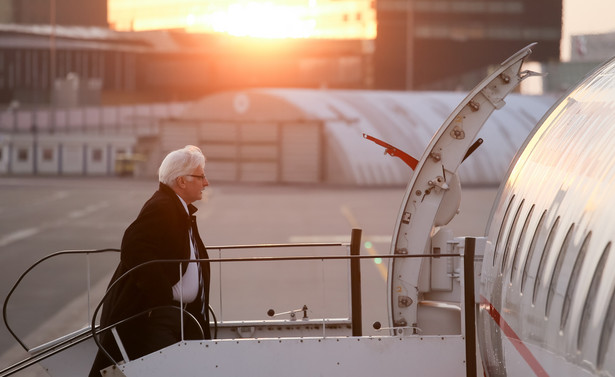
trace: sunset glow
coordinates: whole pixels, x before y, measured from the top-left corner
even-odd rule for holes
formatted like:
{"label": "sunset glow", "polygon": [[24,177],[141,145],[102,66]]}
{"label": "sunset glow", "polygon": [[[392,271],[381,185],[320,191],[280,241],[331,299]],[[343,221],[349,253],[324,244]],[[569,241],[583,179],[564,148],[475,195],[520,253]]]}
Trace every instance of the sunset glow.
{"label": "sunset glow", "polygon": [[199,22],[199,16],[194,16],[194,23],[187,29],[197,31],[202,31],[210,27],[216,32],[225,33],[236,36],[247,36],[265,38],[307,38],[314,34],[316,23],[315,19],[308,17],[310,13],[306,7],[277,5],[269,2],[251,2],[246,4],[230,4],[227,9],[218,11],[208,15],[201,15],[203,21]]}
{"label": "sunset glow", "polygon": [[344,38],[373,39],[376,35],[376,18],[373,0],[367,0],[189,0],[109,0],[109,21],[114,29],[121,30],[184,29],[188,32],[223,33],[235,36],[266,38]]}

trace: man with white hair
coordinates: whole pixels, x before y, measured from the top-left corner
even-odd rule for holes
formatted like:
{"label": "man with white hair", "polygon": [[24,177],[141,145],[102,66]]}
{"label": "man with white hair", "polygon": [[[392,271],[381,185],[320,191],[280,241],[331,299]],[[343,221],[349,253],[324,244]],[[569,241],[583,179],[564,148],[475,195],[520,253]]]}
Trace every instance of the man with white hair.
{"label": "man with white hair", "polygon": [[[202,191],[209,185],[204,172],[205,158],[200,149],[190,145],[169,153],[159,167],[159,188],[144,205],[136,219],[125,231],[122,241],[120,262],[111,280],[108,297],[104,300],[101,318],[101,328],[126,320],[117,326],[117,331],[128,356],[131,360],[143,356],[184,339],[211,339],[209,327],[209,264],[205,262],[181,263],[181,279],[179,263],[150,262],[160,260],[179,260],[208,259],[207,252],[199,235],[194,214],[198,209],[191,204],[202,198]],[[99,350],[89,376],[101,376],[99,371],[123,359],[110,330],[100,336],[101,343],[108,355]],[[134,268],[146,262],[144,267]],[[181,321],[184,325],[182,338]],[[182,306],[185,310],[181,320]]]}

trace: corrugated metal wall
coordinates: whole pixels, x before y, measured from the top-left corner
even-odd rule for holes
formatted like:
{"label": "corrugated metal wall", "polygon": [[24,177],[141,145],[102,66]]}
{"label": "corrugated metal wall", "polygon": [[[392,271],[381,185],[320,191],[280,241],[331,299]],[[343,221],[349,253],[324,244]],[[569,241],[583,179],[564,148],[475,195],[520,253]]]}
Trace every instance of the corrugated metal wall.
{"label": "corrugated metal wall", "polygon": [[307,122],[246,122],[167,121],[160,128],[160,154],[151,160],[160,160],[170,151],[188,144],[195,144],[202,149],[207,158],[206,172],[210,180],[220,181],[287,183],[321,182],[324,178],[322,123],[317,121]]}
{"label": "corrugated metal wall", "polygon": [[[383,155],[384,149],[364,139],[361,134],[367,133],[395,146],[419,159],[430,139],[450,113],[465,97],[466,93],[283,89],[253,89],[246,91],[234,91],[211,95],[187,107],[185,112],[179,119],[162,122],[160,133],[161,155],[157,163],[171,150],[195,143],[201,146],[208,159],[206,171],[210,180],[249,182],[311,183],[320,182],[356,185],[404,185],[413,171],[400,160]],[[463,184],[491,185],[499,183],[514,155],[536,123],[556,99],[550,97],[513,94],[506,98],[508,105],[494,113],[478,136],[485,138],[485,144],[459,169]]]}
{"label": "corrugated metal wall", "polygon": [[319,122],[310,122],[306,123],[292,123],[281,125],[282,134],[280,139],[281,143],[281,182],[321,182],[324,178],[325,172],[325,168],[322,163],[324,150],[322,132],[322,128]]}

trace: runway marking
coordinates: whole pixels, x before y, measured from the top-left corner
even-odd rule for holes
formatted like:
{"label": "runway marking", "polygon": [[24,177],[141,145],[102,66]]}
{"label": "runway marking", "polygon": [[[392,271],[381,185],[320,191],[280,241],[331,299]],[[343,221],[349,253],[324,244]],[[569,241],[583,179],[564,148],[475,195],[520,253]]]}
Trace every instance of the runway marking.
{"label": "runway marking", "polygon": [[[358,222],[349,207],[345,205],[341,205],[340,209],[343,215],[349,223],[353,228],[361,228]],[[363,247],[368,251],[370,255],[374,256],[381,255],[373,246],[374,241],[371,236],[363,234],[362,238],[363,242]],[[381,260],[375,260],[377,268],[383,280],[387,281],[388,269],[383,265]],[[388,237],[389,242],[392,240]]]}
{"label": "runway marking", "polygon": [[60,218],[52,222],[43,223],[37,227],[28,228],[15,231],[4,236],[0,237],[0,248],[16,242],[26,239],[46,230],[59,227],[65,224],[69,221],[81,218],[109,206],[109,202],[104,201],[87,206],[80,210],[76,210],[69,213],[64,218]]}
{"label": "runway marking", "polygon": [[70,212],[68,215],[69,218],[74,219],[80,218],[88,215],[94,212],[103,208],[109,207],[109,203],[107,201],[103,201],[98,203],[90,205],[82,209]]}
{"label": "runway marking", "polygon": [[[297,235],[289,237],[289,243],[335,243],[350,242],[350,235]],[[379,235],[369,236],[370,242],[375,243],[390,243],[392,239],[391,236]]]}
{"label": "runway marking", "polygon": [[10,233],[0,238],[0,247],[3,247],[9,244],[25,239],[34,235],[40,232],[41,228],[27,228]]}

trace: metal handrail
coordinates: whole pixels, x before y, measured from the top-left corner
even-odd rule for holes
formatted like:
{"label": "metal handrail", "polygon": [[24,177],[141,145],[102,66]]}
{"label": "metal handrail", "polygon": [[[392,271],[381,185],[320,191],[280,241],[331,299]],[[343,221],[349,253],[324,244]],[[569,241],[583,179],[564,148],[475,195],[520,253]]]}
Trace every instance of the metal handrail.
{"label": "metal handrail", "polygon": [[[118,365],[118,363],[102,345],[96,336],[95,324],[97,315],[102,305],[116,285],[128,276],[132,274],[137,270],[153,264],[174,264],[197,263],[208,262],[206,263],[241,262],[274,261],[325,260],[348,259],[349,255],[338,255],[336,256],[296,256],[274,257],[253,257],[231,258],[205,259],[196,259],[192,260],[180,259],[160,259],[148,261],[140,264],[128,270],[110,284],[107,290],[94,310],[92,317],[92,322],[91,326],[92,336],[97,346],[113,364]],[[308,247],[345,246],[351,245],[351,243],[343,243],[307,243],[273,244],[241,245],[212,246],[206,248],[209,250],[249,249]],[[125,319],[120,322],[106,326],[103,330],[108,330],[129,319]]]}
{"label": "metal handrail", "polygon": [[[108,295],[117,284],[135,271],[150,265],[157,264],[203,263],[204,262],[216,263],[239,262],[260,262],[283,261],[302,261],[325,260],[341,260],[358,261],[362,259],[391,258],[409,258],[452,257],[461,257],[461,254],[419,254],[415,255],[411,254],[396,254],[394,255],[343,255],[321,256],[292,256],[270,257],[252,257],[230,258],[208,259],[197,259],[188,261],[184,259],[153,260],[142,263],[128,270],[112,283],[98,305],[96,307],[92,319],[92,326],[94,326],[97,314]],[[95,334],[93,329],[92,331],[93,338],[97,346],[111,362],[118,366],[118,362],[113,359],[100,343]],[[115,326],[120,323],[116,323],[105,327],[105,331]],[[288,248],[291,244],[285,246]]]}
{"label": "metal handrail", "polygon": [[[109,329],[97,326],[81,329],[59,339],[29,349],[25,344],[10,326],[7,311],[9,302],[14,292],[24,279],[32,270],[43,262],[56,257],[64,255],[93,254],[109,252],[120,252],[120,249],[112,248],[107,248],[103,249],[65,250],[52,253],[40,259],[23,272],[11,288],[4,301],[3,306],[3,320],[8,331],[26,352],[32,354],[25,359],[15,363],[6,368],[0,370],[0,376],[8,376],[27,368],[44,359],[84,341],[96,334]],[[307,247],[341,246],[348,246],[350,243],[296,243],[292,244],[265,244],[208,246],[207,250],[252,249],[292,247],[298,248]],[[213,320],[217,325],[217,318],[211,307],[209,307]],[[131,318],[123,320],[126,321]]]}
{"label": "metal handrail", "polygon": [[54,345],[53,348],[45,350],[30,356],[4,369],[0,370],[0,377],[8,376],[25,369],[47,358],[65,350],[88,339],[91,335],[89,329],[87,331],[78,333],[78,334],[73,333],[74,336],[66,339],[61,342]]}
{"label": "metal handrail", "polygon": [[[244,257],[209,259],[203,259],[188,261],[182,259],[149,261],[133,268],[120,277],[116,282],[122,279],[129,273],[136,269],[155,263],[192,263],[207,262],[211,263],[256,262],[262,261],[266,262],[277,261],[341,260],[358,261],[365,259],[421,258],[444,257],[461,257],[461,254],[395,254],[393,255],[332,255],[322,256],[304,255],[300,256],[252,257]],[[48,348],[35,347],[36,351],[32,356],[0,371],[0,376],[8,376],[26,368],[44,359],[92,337],[100,349],[102,348],[95,335],[110,328],[133,318],[127,318],[115,324],[106,327],[102,329],[95,325],[95,317],[112,286],[111,284],[93,313],[91,325],[87,331],[79,331]],[[109,252],[120,252],[120,249],[110,248],[104,249],[82,250],[65,250],[53,253],[39,260],[22,273],[5,298],[3,306],[3,320],[10,333],[27,352],[31,351],[15,333],[8,323],[7,309],[8,303],[14,292],[25,277],[29,273],[37,266],[47,260],[58,256],[72,254],[93,254]],[[347,247],[352,245],[348,242],[339,242],[337,243],[305,243],[236,245],[208,246],[207,250],[255,249],[272,248],[334,247]]]}
{"label": "metal handrail", "polygon": [[7,315],[7,305],[12,295],[18,286],[28,273],[44,261],[61,255],[76,254],[93,254],[109,252],[120,252],[120,249],[109,248],[104,249],[84,250],[65,250],[56,252],[48,255],[39,260],[22,273],[9,292],[6,297],[3,304],[3,320],[9,332],[25,350],[29,352],[28,348],[15,333],[9,325]]}
{"label": "metal handrail", "polygon": [[280,243],[272,244],[249,244],[235,245],[213,246],[207,246],[206,248],[209,250],[218,250],[241,249],[250,249],[273,248],[285,248],[294,247],[298,248],[303,247],[314,247],[337,246],[350,246],[350,242],[338,242],[336,243],[296,243],[278,244]]}
{"label": "metal handrail", "polygon": [[220,262],[257,262],[280,261],[302,261],[325,260],[351,260],[374,259],[422,258],[462,257],[464,255],[457,253],[452,253],[448,254],[404,254],[368,255],[340,255],[318,256],[291,256],[269,257],[244,257],[230,258],[208,259],[202,259],[187,261],[185,259],[179,260],[164,260],[150,261],[153,262],[162,262],[171,261],[175,262],[182,261],[183,263],[204,262],[211,262],[215,263]]}
{"label": "metal handrail", "polygon": [[[40,259],[23,272],[11,288],[4,301],[2,313],[4,322],[6,327],[9,332],[25,351],[30,352],[30,350],[25,344],[17,335],[9,325],[7,311],[8,304],[14,292],[26,276],[38,265],[45,261],[62,255],[91,254],[95,254],[109,252],[120,252],[120,249],[112,248],[105,248],[103,249],[66,250],[64,250],[52,253]],[[214,250],[245,249],[277,248],[286,247],[312,247],[335,246],[348,246],[350,243],[295,243],[293,244],[261,244],[251,245],[247,244],[239,245],[208,246],[207,249]]]}

